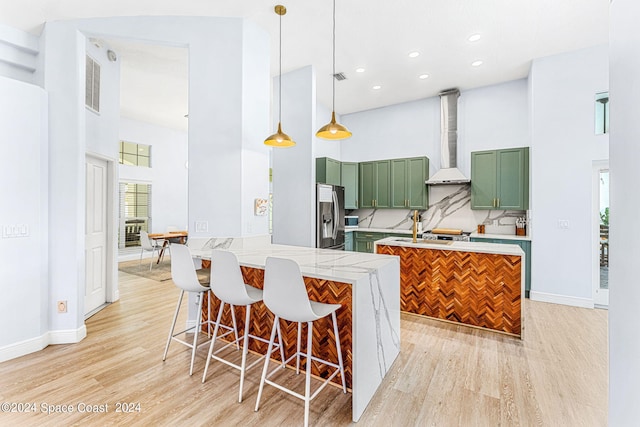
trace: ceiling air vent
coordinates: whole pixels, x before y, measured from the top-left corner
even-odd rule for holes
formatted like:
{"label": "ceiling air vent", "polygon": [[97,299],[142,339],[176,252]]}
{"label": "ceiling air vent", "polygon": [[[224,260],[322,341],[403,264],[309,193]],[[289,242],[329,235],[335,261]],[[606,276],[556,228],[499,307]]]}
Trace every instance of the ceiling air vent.
{"label": "ceiling air vent", "polygon": [[341,72],[333,74],[333,76],[334,78],[339,81],[346,80],[347,78],[345,74]]}

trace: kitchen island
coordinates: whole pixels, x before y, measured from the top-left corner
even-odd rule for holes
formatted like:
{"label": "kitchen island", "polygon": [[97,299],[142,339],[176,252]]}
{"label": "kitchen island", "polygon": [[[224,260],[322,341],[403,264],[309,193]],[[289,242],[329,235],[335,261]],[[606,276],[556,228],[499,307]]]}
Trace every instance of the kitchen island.
{"label": "kitchen island", "polygon": [[397,255],[401,260],[401,310],[405,312],[492,330],[516,336],[522,338],[522,301],[524,294],[525,254],[518,245],[471,242],[458,242],[420,239],[414,244],[410,238],[389,237],[375,242],[375,253]]}
{"label": "kitchen island", "polygon": [[[207,265],[212,249],[226,249],[236,254],[246,283],[263,289],[265,259],[270,256],[292,259],[298,263],[311,299],[328,303],[339,303],[343,306],[337,313],[347,386],[352,392],[352,421],[358,420],[381,383],[400,351],[400,266],[398,257],[273,244],[253,238],[213,238],[198,242],[190,239],[189,244],[193,256]],[[314,339],[314,355],[330,360],[337,360],[332,338],[328,338],[327,329],[332,332],[330,320],[326,318],[315,322],[314,329],[318,335]],[[251,332],[268,339],[274,317],[262,303],[255,303],[252,309],[252,319]],[[286,326],[281,322],[285,358],[295,351],[297,328],[295,324]],[[244,307],[236,307],[236,316],[240,335],[243,331]],[[251,340],[250,350],[265,354],[266,344]],[[312,374],[325,377],[326,372],[320,370],[314,363]],[[212,298],[212,313],[217,313],[218,301]],[[339,385],[341,380],[337,376],[334,380]],[[208,316],[203,307],[203,317]],[[273,356],[279,360],[277,352]]]}

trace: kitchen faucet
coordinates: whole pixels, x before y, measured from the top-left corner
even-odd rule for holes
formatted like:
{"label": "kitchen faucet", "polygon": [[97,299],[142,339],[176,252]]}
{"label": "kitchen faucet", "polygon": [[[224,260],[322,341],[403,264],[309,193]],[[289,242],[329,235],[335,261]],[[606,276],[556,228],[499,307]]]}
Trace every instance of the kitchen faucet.
{"label": "kitchen faucet", "polygon": [[417,243],[417,225],[418,211],[416,210],[414,210],[413,219],[413,238],[412,242],[415,243]]}

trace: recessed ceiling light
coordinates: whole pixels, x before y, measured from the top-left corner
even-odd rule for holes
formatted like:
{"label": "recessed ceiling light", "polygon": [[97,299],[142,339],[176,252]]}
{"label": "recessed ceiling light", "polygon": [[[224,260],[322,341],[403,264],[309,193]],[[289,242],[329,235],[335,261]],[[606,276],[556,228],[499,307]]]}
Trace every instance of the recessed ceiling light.
{"label": "recessed ceiling light", "polygon": [[357,68],[355,71],[358,73],[361,73],[365,71],[365,68],[359,67],[361,68]]}
{"label": "recessed ceiling light", "polygon": [[468,37],[468,41],[473,42],[477,41],[481,38],[480,34],[474,34]]}
{"label": "recessed ceiling light", "polygon": [[430,76],[427,74],[422,74],[418,76],[420,80],[421,79],[426,79]]}
{"label": "recessed ceiling light", "polygon": [[409,57],[414,58],[419,56],[420,54],[419,52],[415,51],[408,53],[408,55]]}
{"label": "recessed ceiling light", "polygon": [[381,89],[381,86],[380,85],[376,85],[372,87],[373,90],[377,90]]}
{"label": "recessed ceiling light", "polygon": [[479,60],[477,60],[471,63],[472,66],[477,67],[483,64],[483,61]]}

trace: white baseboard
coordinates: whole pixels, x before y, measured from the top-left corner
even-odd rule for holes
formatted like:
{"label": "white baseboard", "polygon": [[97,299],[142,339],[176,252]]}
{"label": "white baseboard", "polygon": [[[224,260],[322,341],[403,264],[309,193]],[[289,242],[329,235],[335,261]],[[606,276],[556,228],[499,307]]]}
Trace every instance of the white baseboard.
{"label": "white baseboard", "polygon": [[49,344],[64,344],[75,343],[79,342],[86,337],[87,333],[86,330],[86,326],[83,324],[81,327],[75,330],[67,330],[49,331]]}
{"label": "white baseboard", "polygon": [[584,298],[562,295],[539,292],[532,290],[530,292],[530,299],[536,301],[552,303],[585,308],[594,308],[594,303],[593,299]]}
{"label": "white baseboard", "polygon": [[49,345],[54,344],[62,344],[75,343],[79,342],[86,337],[86,328],[84,324],[81,327],[75,330],[50,331],[40,336],[16,343],[11,344],[0,348],[0,362],[2,362],[20,357],[43,349]]}
{"label": "white baseboard", "polygon": [[48,344],[48,334],[44,334],[44,335],[20,342],[11,344],[4,347],[0,348],[0,362],[2,362],[26,355],[44,349]]}

